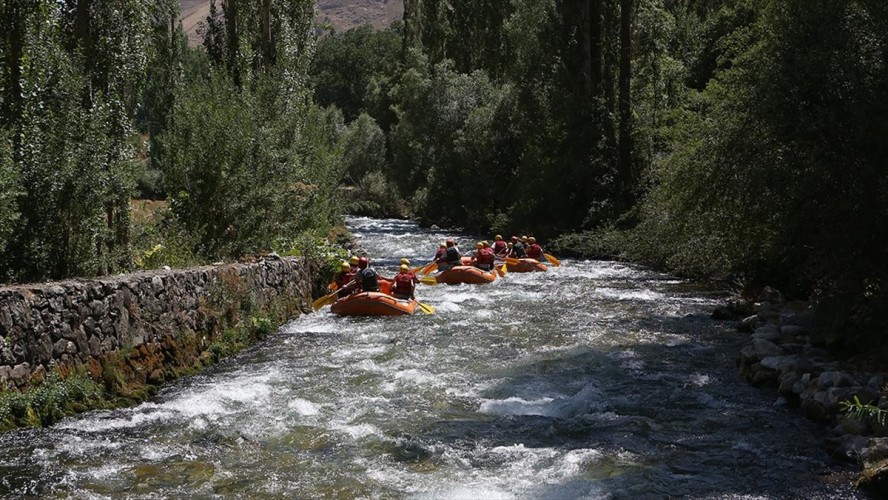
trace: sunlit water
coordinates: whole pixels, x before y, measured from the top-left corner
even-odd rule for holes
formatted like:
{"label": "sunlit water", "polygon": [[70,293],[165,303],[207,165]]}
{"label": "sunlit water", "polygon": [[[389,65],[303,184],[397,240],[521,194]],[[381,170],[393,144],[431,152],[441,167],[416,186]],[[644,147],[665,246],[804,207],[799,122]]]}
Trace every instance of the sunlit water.
{"label": "sunlit water", "polygon": [[[719,297],[680,280],[621,263],[568,260],[548,273],[512,274],[487,285],[421,287],[417,297],[437,308],[437,315],[394,318],[339,318],[325,310],[298,319],[260,345],[201,374],[166,386],[153,400],[130,409],[93,412],[69,419],[50,429],[20,430],[0,436],[1,496],[140,497],[193,496],[387,498],[659,498],[669,496],[704,498],[853,498],[846,469],[831,461],[822,447],[822,430],[775,402],[774,391],[751,388],[738,379],[734,361],[745,340],[726,325],[707,318]],[[423,265],[445,235],[421,230],[407,221],[351,219],[352,229],[383,275],[391,275],[401,256]]]}

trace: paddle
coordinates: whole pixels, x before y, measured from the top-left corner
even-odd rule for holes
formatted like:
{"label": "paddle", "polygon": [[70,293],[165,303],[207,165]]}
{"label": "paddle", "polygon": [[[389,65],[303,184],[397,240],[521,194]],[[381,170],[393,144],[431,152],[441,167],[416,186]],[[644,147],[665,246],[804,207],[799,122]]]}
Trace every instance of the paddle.
{"label": "paddle", "polygon": [[553,266],[558,267],[560,266],[560,261],[552,255],[544,253],[544,256],[547,261],[553,265]]}
{"label": "paddle", "polygon": [[423,313],[428,315],[435,314],[436,311],[434,307],[430,305],[421,303],[418,303],[420,309]]}
{"label": "paddle", "polygon": [[424,275],[428,275],[436,268],[437,262],[433,261],[428,264],[420,269],[419,273]]}
{"label": "paddle", "polygon": [[506,264],[515,266],[520,264],[520,260],[515,258],[507,257],[504,259]]}
{"label": "paddle", "polygon": [[504,263],[501,267],[495,267],[495,270],[496,268],[498,274],[501,278],[506,276],[507,272],[507,264]]}
{"label": "paddle", "polygon": [[433,277],[425,277],[419,279],[419,282],[427,285],[431,285],[433,286],[437,284],[437,278]]}
{"label": "paddle", "polygon": [[323,307],[332,303],[337,299],[338,294],[337,290],[332,293],[315,300],[312,304],[314,310],[316,311]]}

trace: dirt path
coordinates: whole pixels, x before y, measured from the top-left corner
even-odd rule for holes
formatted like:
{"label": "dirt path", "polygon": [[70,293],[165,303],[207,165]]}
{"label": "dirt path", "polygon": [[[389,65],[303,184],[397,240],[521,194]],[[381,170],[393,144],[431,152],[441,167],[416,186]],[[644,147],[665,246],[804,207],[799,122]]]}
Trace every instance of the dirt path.
{"label": "dirt path", "polygon": [[[403,0],[319,0],[317,19],[331,23],[337,31],[343,31],[353,27],[368,23],[372,24],[376,29],[383,29],[391,24],[394,20],[401,19],[403,15]],[[205,20],[209,12],[210,0],[180,0],[182,25],[191,46],[199,45],[202,39],[197,32],[201,22]],[[221,0],[217,0],[217,7],[221,9]]]}
{"label": "dirt path", "polygon": [[197,32],[199,24],[205,20],[209,12],[210,0],[180,0],[183,28],[189,40],[189,45],[194,46],[199,45],[202,39]]}

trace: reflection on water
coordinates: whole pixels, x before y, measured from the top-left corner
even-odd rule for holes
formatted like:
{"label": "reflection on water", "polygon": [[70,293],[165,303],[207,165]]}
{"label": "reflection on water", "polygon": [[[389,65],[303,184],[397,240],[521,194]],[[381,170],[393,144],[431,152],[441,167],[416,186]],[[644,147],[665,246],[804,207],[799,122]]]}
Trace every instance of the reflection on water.
{"label": "reflection on water", "polygon": [[[52,429],[20,430],[0,437],[0,494],[74,497],[269,496],[364,498],[657,498],[669,495],[702,498],[854,498],[847,481],[823,480],[846,473],[823,452],[817,428],[774,402],[773,393],[748,387],[738,379],[733,363],[743,339],[707,316],[719,295],[667,276],[619,263],[568,260],[549,273],[511,274],[487,286],[427,286],[418,291],[419,300],[436,306],[438,315],[394,318],[338,318],[324,311],[297,319],[260,345],[201,374],[169,385],[155,398],[135,408],[94,412],[69,419]],[[351,227],[384,275],[392,275],[401,256],[423,265],[446,235],[420,230],[409,222],[352,218]]]}

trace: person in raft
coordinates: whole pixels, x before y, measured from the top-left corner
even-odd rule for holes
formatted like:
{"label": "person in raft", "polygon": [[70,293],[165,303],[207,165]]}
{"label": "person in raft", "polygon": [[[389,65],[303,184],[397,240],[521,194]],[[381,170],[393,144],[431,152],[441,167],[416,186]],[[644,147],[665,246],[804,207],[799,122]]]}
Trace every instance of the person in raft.
{"label": "person in raft", "polygon": [[501,259],[505,258],[508,254],[509,249],[507,243],[503,239],[501,235],[495,235],[495,241],[492,247],[495,255],[497,258]]}
{"label": "person in raft", "polygon": [[446,242],[446,247],[442,258],[438,260],[439,264],[439,271],[445,271],[450,269],[453,267],[461,265],[461,254],[453,239],[448,239]]}
{"label": "person in raft", "polygon": [[509,256],[515,258],[526,258],[526,251],[525,246],[520,239],[516,236],[512,236],[512,250]]}
{"label": "person in raft", "polygon": [[349,263],[350,264],[351,272],[355,275],[358,271],[359,257],[357,256],[352,256]]}
{"label": "person in raft", "polygon": [[369,266],[369,259],[363,256],[359,258],[358,267],[359,269],[355,277],[355,282],[359,291],[364,292],[380,292],[379,280],[379,276],[373,268]]}
{"label": "person in raft", "polygon": [[392,287],[392,295],[396,298],[404,300],[415,299],[415,287],[418,282],[418,279],[414,273],[410,271],[408,264],[401,264],[399,268],[399,273],[394,277]]}
{"label": "person in raft", "polygon": [[495,259],[495,255],[489,245],[485,246],[483,242],[476,242],[476,250],[473,254],[472,259],[472,264],[480,269],[486,271],[490,271],[493,267]]}
{"label": "person in raft", "polygon": [[349,295],[352,291],[348,286],[354,280],[355,274],[351,269],[349,262],[341,262],[340,270],[335,277],[335,282],[338,293],[338,298],[343,298]]}
{"label": "person in raft", "polygon": [[444,257],[446,250],[446,243],[441,243],[433,259],[437,264],[438,271],[446,270],[441,267],[444,265]]}
{"label": "person in raft", "polygon": [[535,237],[529,237],[528,240],[529,246],[526,251],[527,257],[542,262],[544,261],[544,253],[540,245],[536,241]]}

